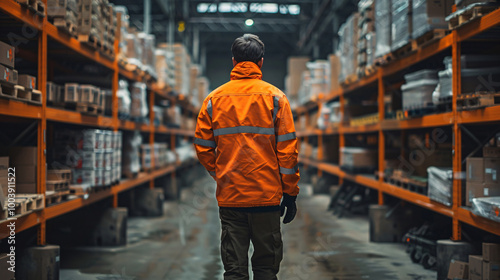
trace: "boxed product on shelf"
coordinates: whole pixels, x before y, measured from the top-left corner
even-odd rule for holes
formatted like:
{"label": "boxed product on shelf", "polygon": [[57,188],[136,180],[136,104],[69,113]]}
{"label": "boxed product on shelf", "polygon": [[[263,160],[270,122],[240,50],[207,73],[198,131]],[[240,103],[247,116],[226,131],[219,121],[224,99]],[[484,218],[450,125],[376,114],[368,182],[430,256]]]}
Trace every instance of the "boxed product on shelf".
{"label": "boxed product on shelf", "polygon": [[[500,222],[500,218],[497,214],[498,210],[500,207],[500,196],[496,196],[498,197],[490,197],[474,198],[472,201],[472,212],[476,215],[481,216],[494,221],[499,222]],[[483,257],[484,259],[484,254]]]}
{"label": "boxed product on shelf", "polygon": [[17,70],[11,69],[3,65],[0,65],[0,82],[3,84],[17,85],[18,81],[18,74]]}
{"label": "boxed product on shelf", "polygon": [[391,49],[392,41],[391,42],[392,37],[391,32],[392,28],[392,24],[391,17],[392,19],[392,14],[391,10],[392,4],[391,0],[375,0],[375,20],[376,40],[375,57],[381,57],[389,53],[390,53]]}
{"label": "boxed product on shelf", "polygon": [[431,166],[432,167],[427,168],[428,178],[428,195],[431,200],[441,203],[447,206],[452,206],[452,196],[453,176],[453,172],[452,168],[443,168]]}
{"label": "boxed product on shelf", "polygon": [[128,82],[125,80],[120,80],[119,83],[119,88],[117,92],[118,104],[118,113],[120,118],[122,119],[127,118],[130,116],[131,103],[131,94],[130,94]]}
{"label": "boxed product on shelf", "polygon": [[143,144],[140,146],[141,156],[141,169],[144,170],[148,170],[152,168],[152,163],[153,165],[152,159],[152,155],[153,153],[152,148],[150,144]]}
{"label": "boxed product on shelf", "polygon": [[395,51],[409,43],[412,35],[412,0],[392,0],[392,25],[391,46],[391,50]]}
{"label": "boxed product on shelf", "polygon": [[[10,164],[11,167],[15,168],[16,178],[16,183],[23,184],[36,184],[37,180],[37,147],[10,147],[6,150],[2,150],[1,154],[9,157],[3,159],[4,163]],[[4,172],[0,172],[0,177],[5,178],[9,175]],[[36,185],[35,187],[35,193],[36,191]]]}
{"label": "boxed product on shelf", "polygon": [[483,268],[483,257],[480,255],[469,255],[469,280],[480,280],[484,279],[482,278],[483,272],[482,274]]}
{"label": "boxed product on shelf", "polygon": [[180,106],[171,104],[169,107],[164,110],[164,116],[165,124],[170,127],[180,127],[181,125],[181,118],[182,120],[181,110]]}
{"label": "boxed product on shelf", "polygon": [[15,66],[15,47],[1,41],[0,42],[0,64],[1,64],[10,68],[14,68]]}
{"label": "boxed product on shelf", "polygon": [[147,95],[146,84],[137,82],[132,85],[130,94],[131,98],[130,116],[133,117],[146,118],[149,112],[147,100]]}
{"label": "boxed product on shelf", "polygon": [[425,145],[424,148],[420,147],[418,148],[410,149],[408,156],[408,161],[403,163],[403,169],[409,173],[414,176],[428,177],[427,169],[429,166],[433,166],[441,168],[446,168],[452,166],[452,153],[450,148],[446,147],[435,147],[425,148]]}
{"label": "boxed product on shelf", "polygon": [[291,103],[297,103],[298,101],[299,88],[301,87],[302,73],[307,70],[306,64],[310,61],[310,57],[289,57],[287,60],[287,75],[285,79],[285,92],[287,96]]}
{"label": "boxed product on shelf", "polygon": [[141,166],[140,159],[140,146],[142,143],[142,138],[139,131],[134,131],[133,133],[123,134],[122,157],[122,174],[127,178],[134,178],[140,170]]}
{"label": "boxed product on shelf", "polygon": [[369,149],[357,147],[340,147],[340,166],[349,168],[353,168],[369,170],[376,169],[377,165],[377,159],[378,161],[377,155],[377,151]]}
{"label": "boxed product on shelf", "polygon": [[167,51],[162,49],[156,49],[155,52],[155,69],[157,77],[157,86],[161,89],[165,88],[172,85],[172,80],[173,72],[171,68],[169,67]]}
{"label": "boxed product on shelf", "polygon": [[330,85],[329,92],[335,92],[339,90],[340,88],[339,79],[339,75],[341,70],[341,66],[339,57],[334,54],[330,54],[328,57],[328,60],[330,64],[330,77],[329,82],[330,80]]}
{"label": "boxed product on shelf", "polygon": [[81,94],[80,85],[76,83],[66,83],[65,86],[64,96],[63,101],[66,102],[73,102],[75,103],[80,101]]}
{"label": "boxed product on shelf", "polygon": [[337,54],[340,58],[341,64],[342,65],[341,72],[339,76],[339,81],[343,82],[351,76],[356,74],[356,69],[358,65],[357,57],[358,53],[358,41],[359,37],[358,32],[359,28],[358,27],[359,14],[354,12],[339,29],[339,35],[340,39],[338,47]]}
{"label": "boxed product on shelf", "polygon": [[200,106],[208,95],[209,95],[209,80],[205,77],[200,77],[198,78],[197,79],[197,87],[198,101]]}
{"label": "boxed product on shelf", "polygon": [[439,1],[429,0],[413,0],[412,14],[413,26],[412,34],[412,38],[417,38],[423,35],[427,32],[436,29],[448,29],[448,24],[445,19],[451,12],[453,3],[453,0],[443,0]]}
{"label": "boxed product on shelf", "polygon": [[19,74],[18,77],[18,84],[26,89],[33,90],[33,89],[37,89],[36,77],[24,74]]}
{"label": "boxed product on shelf", "polygon": [[[401,87],[402,93],[402,106],[403,110],[407,110],[434,107],[433,98],[433,93],[437,86],[440,81],[436,78],[431,78],[426,76],[412,81],[408,82]],[[424,70],[431,72],[436,76],[436,71]]]}
{"label": "boxed product on shelf", "polygon": [[154,63],[155,53],[156,38],[154,35],[141,32],[137,34],[138,43],[142,50],[140,58],[143,69],[150,73],[154,73],[155,77],[156,76]]}

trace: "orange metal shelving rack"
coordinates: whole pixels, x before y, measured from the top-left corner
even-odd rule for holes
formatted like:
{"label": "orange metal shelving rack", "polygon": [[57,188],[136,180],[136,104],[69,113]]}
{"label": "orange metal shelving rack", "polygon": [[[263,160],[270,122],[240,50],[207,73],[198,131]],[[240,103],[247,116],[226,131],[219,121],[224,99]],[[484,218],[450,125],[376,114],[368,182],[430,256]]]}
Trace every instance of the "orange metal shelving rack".
{"label": "orange metal shelving rack", "polygon": [[[60,31],[44,17],[36,16],[13,0],[5,0],[0,3],[0,10],[14,19],[38,30],[38,86],[42,92],[42,106],[36,106],[13,100],[0,99],[0,117],[5,116],[33,119],[38,121],[38,153],[37,192],[45,194],[45,164],[46,134],[47,121],[117,130],[138,130],[145,133],[149,133],[149,142],[154,144],[155,134],[163,134],[170,135],[170,147],[175,150],[176,136],[194,137],[194,131],[179,129],[170,129],[163,125],[156,128],[153,124],[154,117],[153,110],[156,96],[164,99],[175,100],[165,92],[158,90],[154,83],[148,86],[149,95],[150,125],[136,123],[129,121],[122,121],[118,119],[118,104],[117,100],[118,82],[120,75],[130,80],[142,82],[143,78],[119,67],[117,58],[111,59],[100,55],[98,51],[92,50],[82,45],[79,41]],[[46,100],[47,64],[48,55],[47,42],[49,38],[67,47],[70,51],[80,55],[113,71],[112,85],[113,97],[112,117],[100,116],[86,116],[79,113],[60,109],[47,107]],[[118,194],[122,192],[148,182],[150,187],[154,187],[154,179],[169,174],[175,175],[176,170],[196,163],[196,159],[191,161],[156,169],[148,173],[143,172],[136,178],[122,181],[118,184],[106,190],[90,194],[87,199],[82,197],[46,207],[41,210],[17,218],[16,225],[16,233],[37,226],[37,244],[42,245],[46,244],[45,228],[46,220],[59,216],[106,198],[113,197],[113,207],[118,207]],[[0,221],[0,239],[7,237],[8,233],[6,225],[7,221]],[[190,105],[186,105],[184,109],[197,116],[197,109]],[[119,33],[114,45],[115,53],[119,54]],[[42,1],[47,7],[47,0]],[[120,16],[118,16],[118,26],[120,23]]]}
{"label": "orange metal shelving rack", "polygon": [[[409,55],[380,68],[370,77],[361,79],[355,83],[331,93],[323,99],[315,103],[297,108],[296,112],[299,118],[305,117],[309,121],[309,112],[321,107],[321,103],[339,98],[341,115],[344,116],[344,96],[348,96],[350,92],[370,86],[378,88],[378,104],[380,123],[373,125],[353,127],[342,123],[333,125],[323,131],[318,129],[309,129],[297,132],[300,141],[306,141],[310,136],[339,135],[339,148],[345,146],[344,134],[378,133],[379,172],[384,172],[384,139],[386,131],[403,130],[447,126],[452,128],[454,141],[453,172],[458,176],[461,172],[462,163],[461,147],[461,124],[500,122],[500,106],[496,106],[478,110],[468,111],[457,111],[456,104],[456,98],[460,93],[460,67],[461,43],[474,36],[500,25],[500,8],[481,18],[452,31],[448,35],[421,48]],[[399,72],[410,66],[446,50],[451,50],[453,73],[453,108],[451,112],[435,114],[407,120],[385,120],[383,99],[384,93],[384,78]],[[462,240],[461,225],[465,223],[494,234],[500,235],[500,223],[474,215],[469,209],[462,207],[461,203],[462,187],[460,176],[453,181],[453,202],[451,207],[432,201],[428,197],[384,182],[382,177],[378,180],[360,175],[351,175],[341,170],[338,165],[300,157],[299,161],[306,166],[312,166],[318,168],[318,173],[325,172],[338,176],[341,184],[346,179],[379,191],[379,204],[383,204],[383,194],[390,195],[452,218],[452,240]],[[323,141],[318,141],[318,145],[328,145]],[[322,147],[318,147],[318,152],[322,151]]]}

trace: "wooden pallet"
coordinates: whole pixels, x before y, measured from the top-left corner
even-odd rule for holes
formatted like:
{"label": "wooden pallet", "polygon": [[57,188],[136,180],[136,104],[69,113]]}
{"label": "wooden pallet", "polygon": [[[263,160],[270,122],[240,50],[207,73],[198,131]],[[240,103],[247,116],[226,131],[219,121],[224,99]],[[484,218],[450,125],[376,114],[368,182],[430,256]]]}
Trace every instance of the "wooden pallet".
{"label": "wooden pallet", "polygon": [[376,58],[374,61],[374,65],[379,67],[385,65],[389,64],[391,62],[395,59],[393,54],[391,53],[389,53],[381,57]]}
{"label": "wooden pallet", "polygon": [[26,214],[27,210],[26,209],[26,205],[21,199],[20,201],[16,200],[14,203],[14,205],[13,209],[10,209],[6,207],[0,210],[0,220],[4,220],[8,218],[14,217],[18,217],[22,215]]}
{"label": "wooden pallet", "polygon": [[45,15],[45,4],[40,0],[17,0],[17,2],[21,4],[21,6],[25,7],[26,8],[40,16],[44,17]]}
{"label": "wooden pallet", "polygon": [[59,181],[64,180],[69,182],[72,178],[71,173],[71,169],[50,169],[52,170],[47,170],[47,181],[53,181],[57,180]]}
{"label": "wooden pallet", "polygon": [[457,12],[448,19],[449,30],[458,28],[463,25],[476,20],[489,13],[499,8],[499,5],[494,3],[488,3],[484,4],[476,4],[471,6],[465,10]]}
{"label": "wooden pallet", "polygon": [[461,111],[466,110],[475,110],[484,108],[492,106],[499,105],[500,103],[500,93],[484,92],[478,92],[471,94],[463,94],[457,97],[457,110]]}
{"label": "wooden pallet", "polygon": [[406,56],[412,53],[416,50],[412,41],[411,41],[406,44],[402,46],[396,50],[391,53],[397,58],[405,57]]}
{"label": "wooden pallet", "polygon": [[85,104],[81,103],[76,105],[76,111],[85,114],[92,115],[96,116],[100,114],[102,114],[102,110],[100,106],[99,105],[91,104]]}
{"label": "wooden pallet", "polygon": [[16,199],[22,199],[26,200],[25,202],[27,211],[35,211],[43,209],[45,207],[45,203],[44,196],[41,194],[16,194]]}
{"label": "wooden pallet", "polygon": [[352,75],[348,75],[345,80],[341,83],[343,86],[347,86],[351,84],[356,83],[359,79],[358,75],[356,74],[350,74]]}
{"label": "wooden pallet", "polygon": [[54,18],[53,20],[53,24],[60,30],[70,35],[71,36],[76,38],[77,36],[76,26],[72,23],[64,18]]}
{"label": "wooden pallet", "polygon": [[93,35],[85,35],[79,34],[78,37],[77,37],[80,42],[92,48],[97,50],[101,50],[101,44],[98,38]]}
{"label": "wooden pallet", "polygon": [[421,48],[427,45],[444,37],[449,33],[449,31],[444,29],[436,29],[428,31],[421,36],[416,39],[412,40],[412,49],[417,50],[415,49]]}
{"label": "wooden pallet", "polygon": [[405,119],[406,118],[414,118],[423,117],[421,116],[432,114],[436,112],[436,107],[428,105],[428,106],[416,108],[413,108],[406,110],[403,111]]}
{"label": "wooden pallet", "polygon": [[368,66],[367,65],[364,69],[364,76],[367,77],[371,76],[376,73],[377,67],[378,66],[372,65]]}
{"label": "wooden pallet", "polygon": [[46,183],[46,190],[49,191],[64,191],[69,189],[69,181],[67,180],[47,180]]}
{"label": "wooden pallet", "polygon": [[397,175],[393,175],[389,177],[384,177],[384,181],[391,184],[416,193],[423,194],[427,195],[427,182]]}
{"label": "wooden pallet", "polygon": [[90,185],[70,185],[69,187],[71,194],[79,196],[85,195],[85,194],[89,193],[92,188],[91,189]]}
{"label": "wooden pallet", "polygon": [[65,190],[67,191],[58,191],[60,192],[52,191],[46,191],[45,198],[45,205],[47,206],[52,204],[59,203],[67,199],[70,194],[70,190]]}
{"label": "wooden pallet", "polygon": [[37,90],[28,90],[22,86],[18,85],[13,85],[2,83],[0,83],[0,97],[10,99],[26,102],[36,105],[41,105],[41,91]]}

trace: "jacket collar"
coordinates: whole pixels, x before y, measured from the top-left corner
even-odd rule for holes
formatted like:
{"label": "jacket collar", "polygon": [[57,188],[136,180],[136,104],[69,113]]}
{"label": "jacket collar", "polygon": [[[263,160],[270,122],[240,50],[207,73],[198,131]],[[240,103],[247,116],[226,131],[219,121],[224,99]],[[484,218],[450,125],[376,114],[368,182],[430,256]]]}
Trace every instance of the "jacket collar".
{"label": "jacket collar", "polygon": [[261,70],[258,66],[258,65],[253,62],[247,61],[242,61],[244,62],[240,62],[232,69],[230,77],[232,79],[230,80],[248,79],[257,79],[262,80],[262,74]]}

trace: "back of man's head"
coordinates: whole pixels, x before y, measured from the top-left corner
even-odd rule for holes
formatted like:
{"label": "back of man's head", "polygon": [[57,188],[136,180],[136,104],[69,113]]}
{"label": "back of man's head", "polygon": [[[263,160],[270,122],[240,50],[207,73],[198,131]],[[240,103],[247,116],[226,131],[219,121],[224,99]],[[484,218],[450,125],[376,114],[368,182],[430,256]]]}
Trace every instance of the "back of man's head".
{"label": "back of man's head", "polygon": [[233,43],[231,49],[233,57],[236,62],[249,61],[257,63],[263,58],[264,54],[264,43],[260,40],[258,36],[251,34],[245,34],[242,36],[237,38]]}

